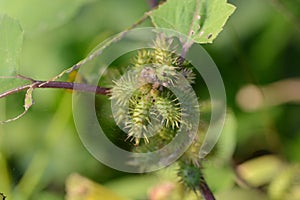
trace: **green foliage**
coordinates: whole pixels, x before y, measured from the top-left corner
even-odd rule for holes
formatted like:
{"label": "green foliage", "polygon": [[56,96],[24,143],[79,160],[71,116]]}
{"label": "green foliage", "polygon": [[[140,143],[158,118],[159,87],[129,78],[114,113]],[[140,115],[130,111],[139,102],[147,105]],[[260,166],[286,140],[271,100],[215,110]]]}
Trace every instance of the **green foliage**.
{"label": "green foliage", "polygon": [[72,174],[68,177],[66,185],[67,193],[66,200],[89,200],[87,199],[94,200],[99,199],[100,196],[102,198],[100,199],[119,200],[127,200],[127,198],[123,198],[119,196],[105,187],[93,182],[88,179],[77,174]]}
{"label": "green foliage", "polygon": [[[244,85],[250,83],[259,86],[265,86],[279,80],[293,78],[297,80],[300,75],[299,60],[300,50],[298,1],[287,0],[263,1],[259,0],[244,1],[230,0],[237,8],[234,15],[230,19],[230,25],[225,27],[223,33],[219,34],[230,13],[234,10],[233,6],[221,0],[199,1],[199,12],[195,12],[197,1],[169,0],[149,15],[156,27],[171,28],[188,35],[191,27],[195,42],[208,43],[214,41],[213,45],[204,45],[218,66],[225,84],[228,103],[230,109],[223,133],[214,151],[206,158],[201,171],[217,198],[222,200],[255,199],[259,200],[272,199],[299,199],[299,147],[300,143],[299,114],[299,100],[292,103],[261,108],[250,113],[245,111],[237,102],[237,95]],[[122,174],[101,165],[86,152],[79,140],[71,119],[70,94],[54,90],[35,90],[34,95],[36,102],[30,113],[20,120],[0,126],[0,191],[9,199],[47,199],[60,200],[64,198],[64,184],[69,173],[78,172],[109,187],[113,192],[130,199],[149,199],[153,191],[158,188],[172,200],[193,199],[198,197],[188,192],[178,182],[177,171],[180,166],[176,165],[154,174],[134,176]],[[0,12],[7,15],[0,16],[0,76],[8,76],[16,72],[40,79],[49,79],[87,55],[88,50],[109,36],[128,27],[147,10],[146,2],[139,0],[128,0],[125,5],[123,0],[81,1],[25,1],[5,0],[0,2]],[[0,116],[1,120],[20,112],[20,107],[15,106],[24,103],[23,94],[9,97],[7,102],[0,100]],[[188,68],[181,70],[174,68],[194,83],[194,88],[199,94],[200,104],[206,101],[206,95],[200,76],[193,73]],[[0,79],[0,94],[19,86],[29,84],[29,81],[18,79]],[[149,142],[161,147],[173,138],[175,131],[165,127],[159,137],[150,138]],[[141,71],[145,68],[139,66],[153,62],[153,52],[145,50],[137,54],[134,68]],[[195,145],[185,155],[184,161],[192,161],[195,165],[197,160],[193,155],[200,149],[201,134]],[[148,149],[143,144],[134,149],[138,152],[155,151],[155,148]],[[125,88],[132,88],[131,82],[125,77],[122,83]],[[23,34],[19,22],[25,31],[26,39],[20,56]],[[276,156],[265,159],[260,158],[265,152]],[[167,182],[172,184],[171,190],[166,190],[163,185]],[[201,38],[195,37],[200,30],[206,31]],[[248,104],[254,103],[253,94],[248,97]],[[140,88],[147,93],[151,91],[152,87]],[[235,168],[242,169],[240,177],[236,174]],[[110,135],[118,132],[109,126]],[[211,117],[206,113],[201,113],[204,119]],[[260,188],[249,187],[248,181]],[[112,118],[108,117],[105,123],[111,124]],[[160,83],[168,81],[160,76]],[[293,91],[298,91],[289,88],[285,91]],[[166,117],[169,113],[160,113]],[[157,57],[157,64],[162,59]],[[201,16],[199,22],[196,14]],[[130,93],[135,91],[121,90]],[[192,8],[190,12],[183,10]],[[99,106],[105,101],[101,99]],[[194,173],[200,173],[197,168]],[[169,68],[170,73],[175,69]],[[202,112],[207,108],[201,107]],[[244,176],[246,183],[241,180]],[[77,184],[70,186],[76,188]],[[159,70],[154,72],[161,74]]]}
{"label": "green foliage", "polygon": [[234,188],[234,189],[226,191],[220,193],[220,195],[216,195],[217,200],[218,199],[231,200],[240,200],[238,199],[249,200],[255,199],[260,200],[269,200],[269,198],[264,194],[256,190],[248,189]]}
{"label": "green foliage", "polygon": [[[0,2],[0,13],[5,13],[10,16],[20,21],[20,22],[26,33],[34,33],[52,29],[61,25],[62,25],[75,15],[83,4],[91,1],[87,0],[77,0],[59,1],[61,0],[49,1],[29,0],[25,2],[27,3],[22,4],[17,0],[4,0]],[[34,11],[35,12],[28,13],[28,11]]]}
{"label": "green foliage", "polygon": [[212,43],[214,39],[218,36],[230,15],[235,11],[235,7],[225,1],[227,0],[188,0],[184,1],[180,0],[170,0],[162,5],[156,10],[151,14],[151,18],[155,26],[161,28],[166,28],[174,30],[189,36],[197,43]]}
{"label": "green foliage", "polygon": [[[285,165],[280,159],[274,156],[269,156],[265,155],[267,156],[261,156],[261,157],[250,160],[238,166],[237,171],[241,176],[248,184],[252,186],[257,187],[264,185],[270,182],[274,178],[274,174],[278,174]],[[256,168],[256,166],[261,166],[260,168]]]}
{"label": "green foliage", "polygon": [[8,76],[13,74],[16,73],[17,69],[19,65],[19,59],[22,47],[23,41],[23,33],[22,29],[17,21],[6,15],[1,15],[1,11],[0,13],[0,76]]}

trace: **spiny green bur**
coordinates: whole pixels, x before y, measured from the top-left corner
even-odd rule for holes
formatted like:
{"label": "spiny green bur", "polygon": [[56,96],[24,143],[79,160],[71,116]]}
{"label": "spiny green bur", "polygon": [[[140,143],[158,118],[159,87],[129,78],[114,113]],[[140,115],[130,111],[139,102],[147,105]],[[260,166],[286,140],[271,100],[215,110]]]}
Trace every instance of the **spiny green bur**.
{"label": "spiny green bur", "polygon": [[[144,153],[156,151],[162,148],[170,142],[176,135],[177,130],[184,124],[188,124],[188,122],[183,122],[181,117],[182,113],[180,103],[174,94],[167,88],[174,85],[180,73],[190,84],[194,84],[195,75],[191,68],[188,67],[188,62],[182,61],[172,48],[172,41],[163,37],[159,34],[153,44],[153,49],[145,49],[139,50],[133,59],[132,64],[128,69],[135,73],[129,73],[125,75],[118,80],[114,81],[115,84],[111,91],[111,99],[114,99],[120,107],[116,111],[116,124],[124,124],[129,138],[133,141],[135,146],[133,151],[140,153]],[[198,152],[200,147],[198,135],[193,143],[186,153],[180,158],[178,175],[185,186],[195,191],[199,187],[202,175],[198,157]],[[128,103],[128,95],[130,98]]]}
{"label": "spiny green bur", "polygon": [[[120,108],[116,108],[116,122],[124,124],[129,138],[134,141],[135,146],[146,145],[156,145],[149,141],[151,136],[158,135],[164,142],[168,137],[171,141],[174,135],[173,133],[169,138],[170,133],[178,129],[182,123],[180,103],[174,94],[167,88],[173,85],[179,73],[192,82],[195,76],[192,71],[179,63],[179,58],[172,47],[172,40],[167,39],[159,34],[153,44],[153,49],[143,49],[137,52],[129,69],[135,73],[124,76],[116,81],[111,91],[111,99],[115,99]],[[128,112],[123,106],[128,104]],[[144,138],[144,143],[140,144],[141,138]],[[130,95],[129,104],[128,103],[127,95]],[[149,147],[148,149],[158,149]]]}

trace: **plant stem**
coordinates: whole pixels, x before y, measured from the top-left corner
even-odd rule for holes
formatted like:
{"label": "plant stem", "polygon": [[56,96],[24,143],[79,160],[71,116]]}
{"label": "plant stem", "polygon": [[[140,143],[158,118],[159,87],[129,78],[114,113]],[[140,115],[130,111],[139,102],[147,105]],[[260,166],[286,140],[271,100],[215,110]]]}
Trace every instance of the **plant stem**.
{"label": "plant stem", "polygon": [[144,13],[144,15],[133,24],[122,32],[113,38],[103,46],[99,49],[87,57],[77,63],[71,67],[63,71],[59,74],[51,79],[51,81],[54,81],[60,78],[65,74],[69,73],[78,69],[83,65],[90,61],[99,56],[103,53],[103,50],[112,44],[117,42],[126,36],[127,33],[131,30],[135,28],[139,25],[143,23],[150,15],[151,14],[151,10],[149,11]]}
{"label": "plant stem", "polygon": [[147,0],[151,8],[152,9],[156,7],[159,3],[159,1],[157,0]]}
{"label": "plant stem", "polygon": [[215,200],[215,198],[212,192],[206,182],[204,178],[203,176],[199,187],[200,192],[205,200]]}
{"label": "plant stem", "polygon": [[27,85],[26,85],[15,88],[7,91],[0,94],[0,98],[3,98],[7,96],[11,95],[15,93],[29,89],[31,86],[31,84]]}
{"label": "plant stem", "polygon": [[36,81],[36,82],[41,84],[37,85],[37,88],[52,88],[65,89],[69,89],[77,91],[86,92],[93,92],[96,94],[108,95],[110,90],[110,88],[108,88],[97,86],[87,84],[79,83],[68,82],[56,81]]}
{"label": "plant stem", "polygon": [[41,81],[31,80],[32,82],[32,84],[25,85],[12,89],[0,94],[0,98],[3,98],[7,96],[11,95],[15,93],[29,89],[30,87],[39,88],[51,88],[64,89],[68,89],[76,91],[87,92],[92,92],[96,94],[109,95],[110,93],[110,88],[108,88],[97,86],[87,84],[79,83],[68,82],[56,81]]}

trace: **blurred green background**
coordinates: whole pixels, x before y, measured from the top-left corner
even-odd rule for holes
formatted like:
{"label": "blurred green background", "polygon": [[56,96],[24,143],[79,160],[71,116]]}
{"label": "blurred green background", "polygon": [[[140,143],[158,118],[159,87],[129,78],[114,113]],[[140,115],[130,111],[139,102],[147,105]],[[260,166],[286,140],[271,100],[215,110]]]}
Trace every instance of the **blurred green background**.
{"label": "blurred green background", "polygon": [[[231,119],[228,126],[235,126],[225,131],[229,136],[222,136],[225,147],[221,145],[216,151],[228,148],[235,149],[228,163],[221,164],[211,156],[214,161],[208,162],[205,172],[208,182],[219,199],[300,199],[300,124],[300,2],[296,0],[259,0],[243,1],[234,0],[230,1],[237,8],[222,32],[213,44],[204,45],[219,68],[223,78],[226,90]],[[128,199],[146,199],[151,197],[151,188],[163,182],[162,176],[156,174],[146,175],[132,175],[119,172],[104,166],[90,155],[79,140],[72,118],[72,94],[63,90],[49,89],[41,89],[34,92],[35,104],[23,118],[11,123],[0,125],[0,191],[6,194],[9,199],[65,199],[65,183],[69,175],[76,172],[94,181],[105,185],[117,194]],[[30,0],[26,1],[10,0],[0,0],[0,12],[18,20],[24,31],[24,41],[20,63],[19,73],[32,78],[44,80],[51,78],[83,58],[100,42],[130,26],[150,8],[146,0],[64,0],[46,1]],[[0,100],[0,120],[15,116],[22,111],[24,92]],[[147,21],[142,26],[149,26],[151,22]],[[222,176],[225,181],[219,181]]]}

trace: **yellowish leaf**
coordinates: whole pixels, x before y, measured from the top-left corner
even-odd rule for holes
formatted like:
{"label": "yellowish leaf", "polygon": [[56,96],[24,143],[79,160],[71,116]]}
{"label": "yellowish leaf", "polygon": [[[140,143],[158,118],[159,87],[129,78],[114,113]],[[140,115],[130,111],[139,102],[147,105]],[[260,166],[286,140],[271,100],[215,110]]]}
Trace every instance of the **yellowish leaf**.
{"label": "yellowish leaf", "polygon": [[128,199],[120,197],[112,191],[107,188],[88,179],[78,174],[71,174],[67,180],[66,183],[66,189],[67,191],[66,200],[128,200]]}

